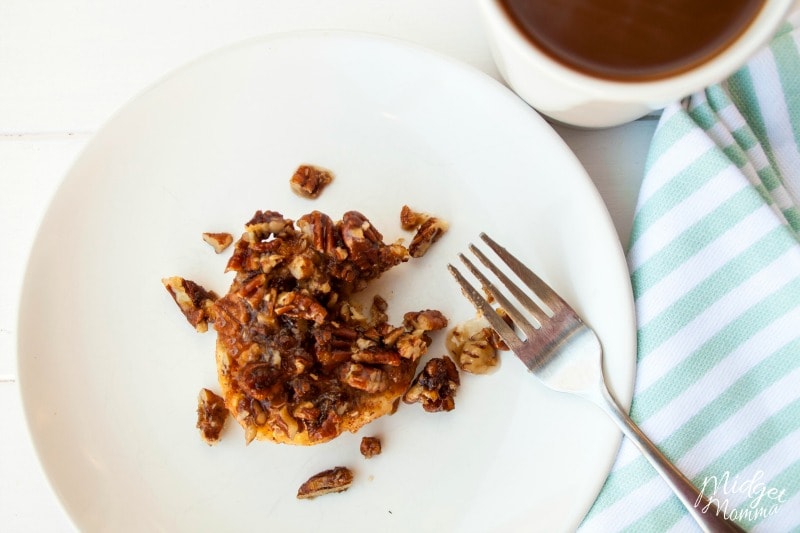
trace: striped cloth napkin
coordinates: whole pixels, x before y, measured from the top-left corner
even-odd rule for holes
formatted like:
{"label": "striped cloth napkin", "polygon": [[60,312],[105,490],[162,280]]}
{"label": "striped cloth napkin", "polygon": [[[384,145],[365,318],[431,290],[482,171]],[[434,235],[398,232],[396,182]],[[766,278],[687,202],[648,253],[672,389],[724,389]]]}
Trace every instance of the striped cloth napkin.
{"label": "striped cloth napkin", "polygon": [[[638,370],[631,416],[660,448],[706,495],[715,499],[726,514],[748,530],[770,532],[800,531],[800,209],[800,12],[794,13],[772,42],[731,78],[664,110],[652,142],[636,212],[628,255],[638,320]],[[698,529],[676,498],[630,442],[624,439],[617,460],[600,494],[580,528],[582,532],[630,531],[634,532],[693,531]]]}

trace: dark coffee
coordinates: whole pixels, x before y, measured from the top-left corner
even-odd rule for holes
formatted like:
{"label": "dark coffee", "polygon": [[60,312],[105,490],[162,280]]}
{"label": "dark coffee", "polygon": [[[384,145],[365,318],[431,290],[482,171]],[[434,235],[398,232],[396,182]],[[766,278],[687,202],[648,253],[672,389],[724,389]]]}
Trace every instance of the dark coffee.
{"label": "dark coffee", "polygon": [[691,69],[721,52],[743,32],[759,12],[765,0],[499,0],[510,17],[533,44],[557,61],[586,74],[613,80],[636,81],[656,80]]}

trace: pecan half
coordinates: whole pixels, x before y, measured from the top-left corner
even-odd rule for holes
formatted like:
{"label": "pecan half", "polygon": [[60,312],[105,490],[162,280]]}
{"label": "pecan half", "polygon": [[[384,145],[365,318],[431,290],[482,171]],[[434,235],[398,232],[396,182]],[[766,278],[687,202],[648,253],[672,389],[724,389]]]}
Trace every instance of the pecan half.
{"label": "pecan half", "polygon": [[364,215],[356,211],[349,211],[344,214],[342,218],[342,223],[341,232],[344,243],[350,253],[350,257],[353,261],[362,262],[377,259],[377,253],[383,245],[383,236],[371,223]]}
{"label": "pecan half", "polygon": [[318,211],[314,211],[299,218],[297,222],[298,228],[309,238],[314,249],[319,252],[338,260],[342,260],[347,256],[346,251],[342,248],[340,253],[337,249],[338,245],[336,228],[332,219],[327,215]]}
{"label": "pecan half", "polygon": [[298,490],[297,495],[297,499],[309,499],[326,494],[345,491],[350,487],[353,481],[353,472],[348,468],[339,466],[332,469],[321,472],[313,476],[303,483]]}

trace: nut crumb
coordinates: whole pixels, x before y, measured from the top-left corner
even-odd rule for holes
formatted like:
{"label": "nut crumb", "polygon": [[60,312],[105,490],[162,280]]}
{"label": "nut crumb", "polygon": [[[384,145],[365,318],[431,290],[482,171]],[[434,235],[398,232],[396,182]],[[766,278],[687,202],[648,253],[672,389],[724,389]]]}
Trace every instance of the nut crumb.
{"label": "nut crumb", "polygon": [[360,451],[363,456],[368,459],[380,454],[382,450],[382,447],[380,439],[376,437],[363,437],[361,441],[360,447]]}
{"label": "nut crumb", "polygon": [[206,232],[201,235],[204,241],[213,247],[215,253],[219,254],[231,245],[233,241],[233,237],[230,233],[224,232],[212,233]]}
{"label": "nut crumb", "polygon": [[311,499],[325,494],[345,491],[351,486],[353,479],[353,473],[348,468],[339,466],[332,469],[321,472],[313,476],[303,483],[298,490],[297,495],[297,499]]}

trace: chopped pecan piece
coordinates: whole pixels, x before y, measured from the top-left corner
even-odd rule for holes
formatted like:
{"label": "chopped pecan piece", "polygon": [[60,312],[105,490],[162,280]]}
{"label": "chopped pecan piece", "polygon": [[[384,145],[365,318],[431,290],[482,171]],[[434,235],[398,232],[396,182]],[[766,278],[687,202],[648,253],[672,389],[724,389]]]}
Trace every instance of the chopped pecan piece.
{"label": "chopped pecan piece", "polygon": [[168,291],[187,319],[190,324],[199,332],[206,332],[208,328],[208,323],[211,316],[210,311],[217,297],[213,292],[208,291],[198,284],[190,280],[177,276],[162,279],[162,283]]}
{"label": "chopped pecan piece", "polygon": [[439,240],[444,233],[448,228],[448,224],[444,221],[435,217],[430,217],[419,227],[410,244],[408,249],[411,257],[419,258],[426,254],[432,244]]}
{"label": "chopped pecan piece", "polygon": [[268,362],[253,362],[244,366],[239,372],[238,377],[238,381],[244,391],[252,398],[259,400],[267,400],[274,404],[280,405],[284,399],[285,393],[283,385],[286,375],[281,369]]}
{"label": "chopped pecan piece", "polygon": [[297,255],[292,259],[288,265],[288,270],[296,280],[303,280],[311,278],[316,271],[316,267],[312,259],[304,255]]}
{"label": "chopped pecan piece", "polygon": [[363,456],[368,459],[380,454],[382,449],[381,442],[379,438],[375,437],[366,437],[366,436],[362,438],[360,445],[360,451]]}
{"label": "chopped pecan piece", "polygon": [[219,254],[232,244],[233,240],[233,236],[229,233],[224,232],[214,233],[205,232],[202,235],[203,240],[207,243],[212,246],[216,253]]}
{"label": "chopped pecan piece", "polygon": [[279,212],[269,210],[265,211],[258,210],[251,219],[245,225],[246,235],[245,233],[244,240],[250,243],[258,241],[262,241],[272,236],[280,236],[287,230],[291,230],[293,226],[292,220],[286,218]]}
{"label": "chopped pecan piece", "polygon": [[402,333],[396,342],[396,347],[400,356],[406,359],[414,361],[418,360],[423,355],[427,352],[428,344],[424,338],[420,335],[416,335],[409,333]]}
{"label": "chopped pecan piece", "polygon": [[364,215],[356,211],[349,211],[343,215],[341,223],[341,235],[348,252],[348,259],[357,267],[365,281],[376,278],[387,269],[400,263],[408,260],[408,250],[399,244],[388,245],[383,242],[383,236]]}
{"label": "chopped pecan piece", "polygon": [[448,349],[461,370],[475,374],[484,374],[489,372],[497,366],[499,361],[495,341],[496,334],[492,328],[488,326],[482,318],[477,318],[458,325],[449,332],[445,342]]}
{"label": "chopped pecan piece", "polygon": [[405,328],[399,327],[394,327],[387,323],[377,326],[383,343],[389,347],[394,347],[400,337],[407,334]]}
{"label": "chopped pecan piece", "polygon": [[403,397],[404,403],[410,403],[421,402],[424,410],[429,412],[448,411],[454,409],[455,405],[454,397],[460,384],[458,371],[452,360],[447,355],[439,358],[431,359],[417,376],[408,390]]}
{"label": "chopped pecan piece", "polygon": [[348,385],[356,389],[362,390],[368,393],[374,393],[381,392],[387,389],[389,385],[388,377],[385,371],[379,368],[358,363],[348,363],[343,366],[341,371],[342,375],[341,380]]}
{"label": "chopped pecan piece", "polygon": [[422,311],[405,313],[404,318],[404,325],[412,330],[425,332],[438,330],[446,328],[448,324],[447,318],[438,310],[426,310]]}
{"label": "chopped pecan piece", "polygon": [[290,186],[295,193],[306,198],[317,198],[325,187],[333,181],[333,174],[328,170],[312,165],[300,165],[290,179]]}
{"label": "chopped pecan piece", "polygon": [[277,412],[273,411],[273,415],[270,421],[273,431],[280,431],[287,437],[292,440],[299,429],[299,425],[297,421],[291,414],[287,405],[283,405]]}
{"label": "chopped pecan piece", "polygon": [[218,442],[228,416],[228,411],[225,405],[223,398],[208,389],[204,388],[200,392],[198,397],[197,414],[197,422],[196,426],[200,431],[202,439],[209,445],[213,445]]}
{"label": "chopped pecan piece", "polygon": [[309,499],[329,493],[340,492],[347,490],[351,486],[353,479],[353,475],[352,471],[342,466],[321,472],[313,476],[300,486],[297,493],[297,499]]}
{"label": "chopped pecan piece", "polygon": [[406,230],[410,231],[416,229],[428,219],[429,215],[417,212],[411,209],[408,205],[404,205],[401,209],[400,216],[401,227]]}
{"label": "chopped pecan piece", "polygon": [[374,326],[388,322],[387,308],[388,310],[388,304],[384,298],[379,295],[375,295],[370,310],[370,324]]}
{"label": "chopped pecan piece", "polygon": [[352,354],[352,360],[356,362],[381,365],[400,366],[402,359],[398,352],[394,350],[377,347],[371,347],[366,349],[358,351]]}
{"label": "chopped pecan piece", "polygon": [[281,294],[278,298],[274,311],[276,315],[286,315],[297,318],[302,318],[314,321],[319,324],[323,323],[327,314],[327,310],[316,300],[312,297],[298,292],[287,292]]}
{"label": "chopped pecan piece", "polygon": [[319,419],[321,415],[321,411],[310,401],[306,401],[296,406],[292,413],[293,417],[297,419],[309,422],[315,421]]}

